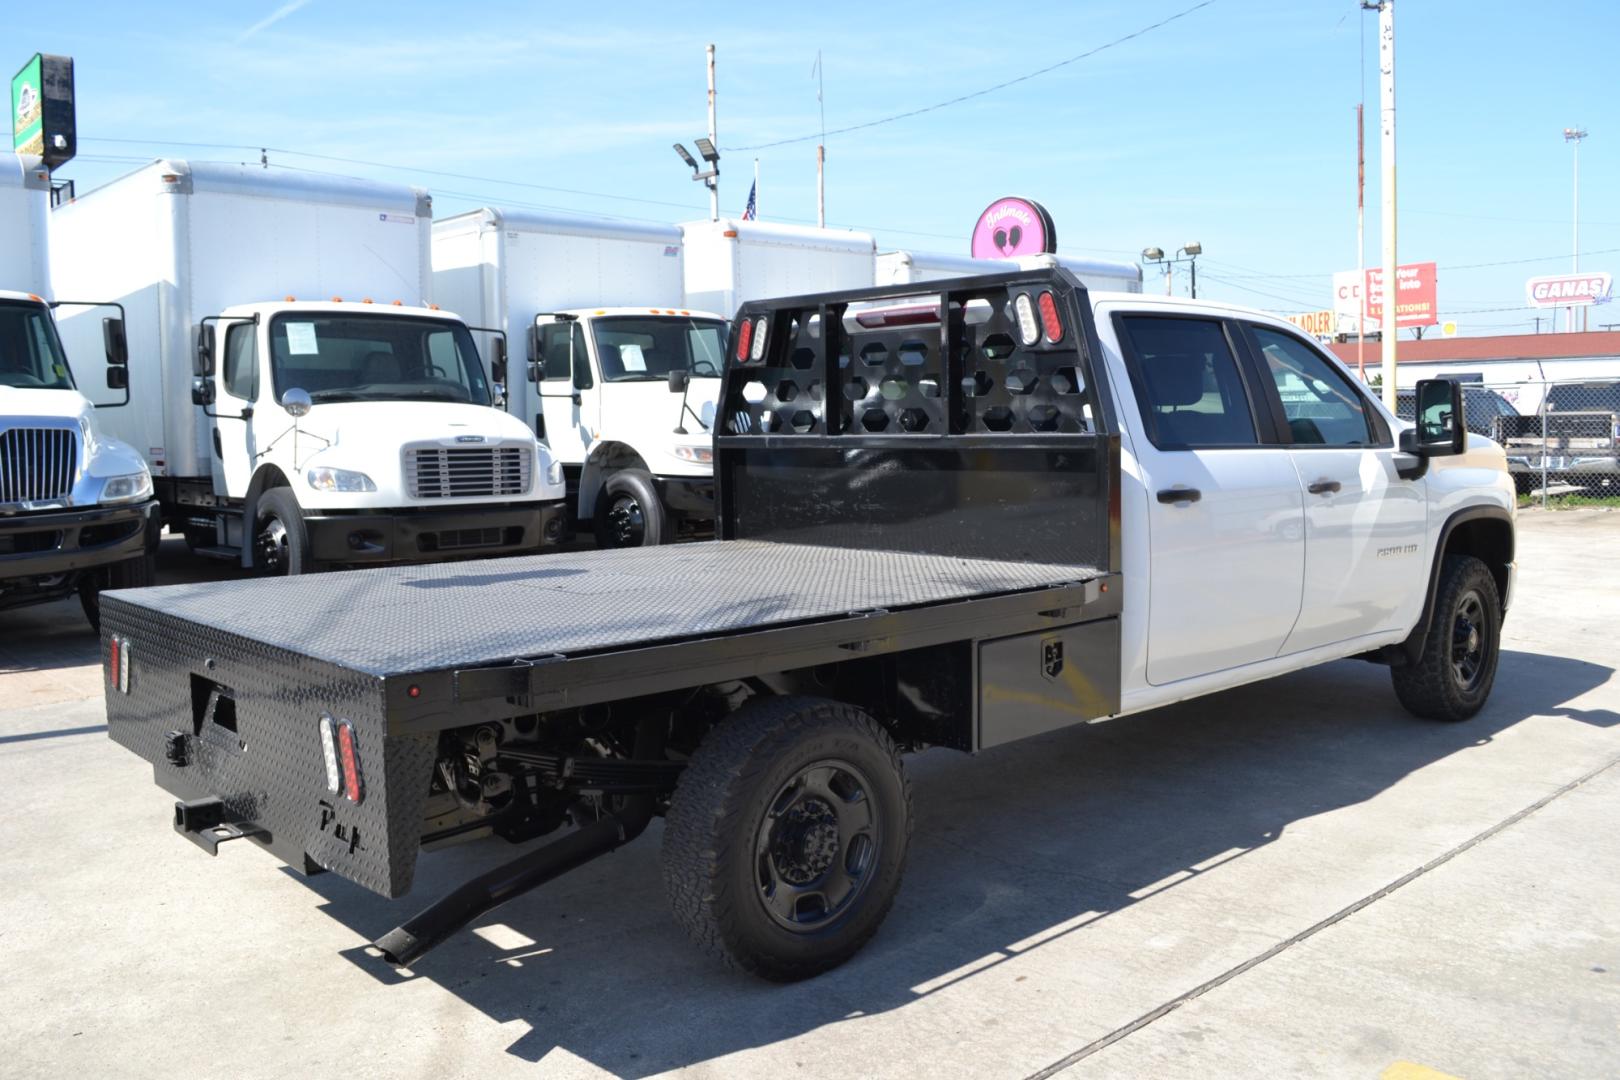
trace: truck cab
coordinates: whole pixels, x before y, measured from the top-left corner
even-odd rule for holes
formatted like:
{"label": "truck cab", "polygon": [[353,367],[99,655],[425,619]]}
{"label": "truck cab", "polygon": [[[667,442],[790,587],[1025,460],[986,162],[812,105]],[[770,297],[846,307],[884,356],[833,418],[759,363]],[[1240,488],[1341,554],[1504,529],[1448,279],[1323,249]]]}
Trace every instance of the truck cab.
{"label": "truck cab", "polygon": [[667,543],[692,523],[714,520],[711,432],[722,372],[727,322],[721,315],[687,309],[610,307],[537,315],[531,332],[529,376],[540,404],[539,435],[562,465],[574,513],[581,524],[587,523],[601,546],[630,547]]}
{"label": "truck cab", "polygon": [[[99,619],[99,592],[104,588],[150,585],[161,524],[150,475],[139,452],[102,432],[95,407],[77,388],[48,305],[39,295],[0,291],[0,610],[78,595],[93,626]],[[111,384],[121,384],[121,324],[109,331]]]}
{"label": "truck cab", "polygon": [[497,347],[491,380],[462,319],[436,308],[334,301],[239,304],[200,324],[193,401],[212,424],[212,476],[191,486],[196,503],[239,508],[230,515],[195,514],[185,530],[196,548],[234,553],[266,573],[299,573],[318,565],[382,563],[531,550],[558,539],[562,531],[561,472],[522,422],[495,407],[505,375],[504,347]]}

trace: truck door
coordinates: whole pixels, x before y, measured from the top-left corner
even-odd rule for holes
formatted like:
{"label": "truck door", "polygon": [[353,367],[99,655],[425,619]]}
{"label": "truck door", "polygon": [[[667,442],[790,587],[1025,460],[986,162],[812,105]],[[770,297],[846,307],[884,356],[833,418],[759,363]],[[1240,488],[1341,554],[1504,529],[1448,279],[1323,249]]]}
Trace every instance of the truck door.
{"label": "truck door", "polygon": [[541,321],[539,329],[539,350],[544,363],[544,378],[538,383],[539,415],[536,419],[536,434],[568,469],[577,470],[584,463],[593,432],[597,425],[595,385],[588,356],[585,335],[579,321]]}
{"label": "truck door", "polygon": [[222,322],[217,338],[222,344],[216,368],[216,389],[213,424],[212,471],[216,493],[235,498],[244,497],[254,471],[259,445],[255,428],[262,423],[257,417],[261,388],[260,365],[257,345],[258,325],[250,321]]}
{"label": "truck door", "polygon": [[1282,651],[1292,653],[1394,628],[1425,581],[1430,564],[1426,544],[1426,485],[1397,475],[1391,432],[1359,385],[1303,337],[1263,324],[1247,323],[1243,328],[1287,442],[1305,501],[1306,542],[1304,591],[1301,614]]}
{"label": "truck door", "polygon": [[1263,401],[1237,357],[1233,324],[1217,318],[1132,313],[1116,315],[1115,323],[1139,419],[1133,444],[1147,503],[1148,683],[1161,685],[1271,658],[1281,649],[1300,611],[1305,559],[1303,495],[1287,449],[1263,443],[1256,402]]}

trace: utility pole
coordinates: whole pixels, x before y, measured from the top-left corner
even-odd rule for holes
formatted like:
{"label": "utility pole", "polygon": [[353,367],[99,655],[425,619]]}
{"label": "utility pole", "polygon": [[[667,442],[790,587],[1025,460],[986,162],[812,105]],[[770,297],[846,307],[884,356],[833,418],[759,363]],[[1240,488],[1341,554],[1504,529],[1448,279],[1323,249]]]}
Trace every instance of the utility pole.
{"label": "utility pole", "polygon": [[[1382,320],[1381,333],[1382,391],[1385,404],[1391,412],[1396,412],[1397,390],[1398,277],[1397,240],[1395,48],[1394,39],[1394,0],[1378,0],[1379,30],[1381,125]],[[1363,0],[1363,8],[1373,6]]]}
{"label": "utility pole", "polygon": [[[1589,134],[1584,128],[1564,128],[1564,140],[1573,145],[1573,206],[1572,219],[1573,223],[1572,272],[1578,273],[1579,269],[1579,144]],[[1575,306],[1571,305],[1568,309],[1566,319],[1566,330],[1572,332],[1576,330],[1575,321]],[[1581,313],[1581,329],[1585,330],[1586,314],[1584,308]]]}
{"label": "utility pole", "polygon": [[1365,385],[1365,293],[1366,289],[1364,211],[1365,165],[1364,138],[1364,102],[1357,104],[1356,111],[1357,132],[1357,240],[1358,258],[1356,330],[1357,334],[1357,362],[1358,376]]}
{"label": "utility pole", "polygon": [[817,96],[821,136],[817,148],[817,178],[818,228],[825,228],[825,120],[822,54],[819,48],[813,72],[817,79]]}
{"label": "utility pole", "polygon": [[[707,88],[708,138],[711,144],[718,146],[716,119],[716,90],[715,45],[711,43],[706,48],[707,68]],[[711,207],[711,221],[719,221],[719,213],[718,176],[709,186]]]}

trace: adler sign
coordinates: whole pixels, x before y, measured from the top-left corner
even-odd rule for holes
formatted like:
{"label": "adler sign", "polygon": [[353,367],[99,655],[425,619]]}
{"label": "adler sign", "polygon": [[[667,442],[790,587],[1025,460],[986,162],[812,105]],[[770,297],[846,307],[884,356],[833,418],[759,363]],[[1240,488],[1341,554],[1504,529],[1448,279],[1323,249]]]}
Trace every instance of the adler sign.
{"label": "adler sign", "polygon": [[1531,305],[1539,307],[1559,307],[1587,305],[1608,301],[1612,282],[1611,274],[1604,272],[1545,276],[1529,278],[1526,284],[1527,295]]}

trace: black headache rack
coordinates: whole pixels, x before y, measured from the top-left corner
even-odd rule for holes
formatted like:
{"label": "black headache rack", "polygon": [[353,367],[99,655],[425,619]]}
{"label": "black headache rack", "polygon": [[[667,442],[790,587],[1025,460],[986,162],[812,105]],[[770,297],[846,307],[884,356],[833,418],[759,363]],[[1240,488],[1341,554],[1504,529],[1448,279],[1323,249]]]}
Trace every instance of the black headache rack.
{"label": "black headache rack", "polygon": [[[156,781],[179,798],[174,828],[213,852],[222,841],[246,836],[305,873],[328,869],[391,898],[410,889],[443,733],[494,721],[546,718],[591,705],[676,698],[704,685],[875,662],[892,688],[885,717],[910,741],[974,750],[1117,711],[1119,658],[1118,452],[1110,402],[1091,370],[1097,348],[1083,287],[1062,271],[937,282],[933,322],[911,302],[918,286],[749,304],[734,323],[720,421],[743,427],[716,437],[723,540],[646,549],[595,551],[111,592],[102,602],[109,735],[152,763]],[[456,891],[380,942],[388,958],[405,963],[489,907],[633,838],[653,812],[652,795],[628,795],[618,809]],[[674,780],[657,739],[643,753],[639,726],[635,747],[618,778],[640,793]],[[519,746],[513,751],[550,775],[609,790],[615,776]],[[326,728],[346,738],[355,775],[325,760]],[[921,408],[896,434],[868,412],[898,416]],[[746,337],[761,319],[767,334],[757,360]]]}

